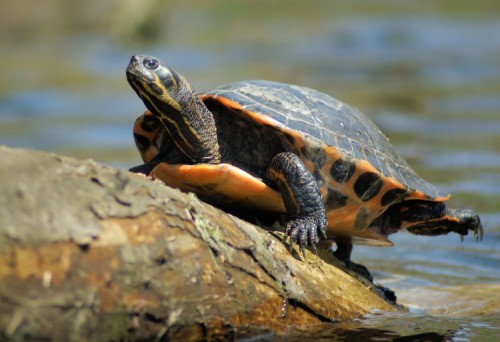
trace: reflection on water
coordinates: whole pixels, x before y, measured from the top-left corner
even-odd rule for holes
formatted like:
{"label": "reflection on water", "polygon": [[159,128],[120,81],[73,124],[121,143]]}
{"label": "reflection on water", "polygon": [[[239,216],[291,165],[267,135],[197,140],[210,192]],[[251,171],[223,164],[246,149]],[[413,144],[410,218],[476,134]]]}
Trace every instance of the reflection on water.
{"label": "reflection on water", "polygon": [[[317,88],[357,107],[372,117],[419,173],[445,191],[453,194],[452,205],[470,207],[480,212],[485,228],[485,239],[477,245],[470,236],[461,244],[457,236],[425,238],[401,232],[391,237],[396,247],[384,249],[356,247],[353,258],[369,267],[380,282],[396,291],[400,302],[411,309],[408,313],[372,315],[356,321],[329,325],[317,333],[319,337],[362,337],[366,340],[393,340],[400,336],[424,334],[422,340],[490,340],[499,335],[500,317],[500,102],[500,14],[469,1],[453,2],[453,12],[444,6],[439,9],[403,8],[401,4],[374,9],[370,1],[360,1],[354,10],[334,1],[305,7],[301,2],[290,1],[285,14],[282,7],[266,3],[267,11],[243,2],[238,7],[222,1],[210,7],[185,1],[182,5],[165,3],[154,19],[159,40],[144,46],[136,39],[129,43],[108,32],[104,20],[94,23],[92,18],[106,18],[106,9],[96,16],[87,13],[74,23],[57,23],[54,18],[31,17],[27,13],[21,21],[13,21],[8,8],[0,14],[0,22],[8,29],[0,31],[2,50],[0,68],[0,144],[49,150],[79,157],[89,157],[119,167],[129,167],[138,163],[139,156],[134,147],[131,130],[134,119],[145,109],[125,81],[124,70],[131,55],[137,53],[158,55],[185,74],[200,91],[220,84],[242,79],[269,79]],[[146,33],[144,19],[135,38]]]}

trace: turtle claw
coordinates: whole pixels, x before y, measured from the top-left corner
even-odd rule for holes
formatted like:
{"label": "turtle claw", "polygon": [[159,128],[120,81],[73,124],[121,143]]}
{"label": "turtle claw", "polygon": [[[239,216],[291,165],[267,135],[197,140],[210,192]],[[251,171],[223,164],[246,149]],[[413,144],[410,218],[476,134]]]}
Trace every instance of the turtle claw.
{"label": "turtle claw", "polygon": [[305,247],[310,246],[315,254],[317,254],[316,244],[320,241],[320,237],[326,239],[326,220],[323,221],[320,217],[313,215],[303,217],[295,218],[288,221],[285,227],[285,232],[284,241],[286,242],[287,238],[290,237],[290,243],[289,250],[291,251],[295,242],[298,243],[300,251],[304,254]]}

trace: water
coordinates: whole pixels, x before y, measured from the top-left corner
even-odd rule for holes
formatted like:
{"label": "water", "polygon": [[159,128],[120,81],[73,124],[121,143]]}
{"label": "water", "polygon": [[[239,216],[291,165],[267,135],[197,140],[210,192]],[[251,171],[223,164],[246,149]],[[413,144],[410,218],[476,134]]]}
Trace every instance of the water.
{"label": "water", "polygon": [[[480,213],[485,230],[484,240],[477,244],[468,236],[462,244],[457,236],[418,237],[402,232],[391,237],[396,246],[392,248],[355,247],[353,259],[366,265],[380,282],[396,291],[399,301],[411,310],[404,314],[374,314],[356,321],[336,324],[310,334],[325,338],[362,337],[366,340],[393,340],[398,336],[425,334],[429,340],[445,337],[454,341],[494,341],[500,334],[500,37],[500,5],[487,1],[434,2],[425,6],[412,2],[389,1],[376,5],[367,0],[346,7],[343,2],[319,1],[306,5],[298,1],[288,1],[286,7],[273,2],[218,2],[207,6],[183,0],[182,4],[143,2],[139,11],[116,2],[104,6],[97,2],[76,2],[78,9],[67,8],[62,1],[53,1],[39,8],[36,1],[18,2],[9,0],[0,14],[0,45],[0,144],[48,150],[126,168],[140,162],[131,135],[131,125],[144,108],[127,84],[123,73],[131,54],[140,53],[160,56],[178,69],[201,91],[221,84],[243,79],[266,79],[294,83],[319,89],[359,108],[373,119],[389,137],[398,150],[422,176],[453,195],[450,205],[470,207]],[[122,13],[135,13],[124,21]]]}

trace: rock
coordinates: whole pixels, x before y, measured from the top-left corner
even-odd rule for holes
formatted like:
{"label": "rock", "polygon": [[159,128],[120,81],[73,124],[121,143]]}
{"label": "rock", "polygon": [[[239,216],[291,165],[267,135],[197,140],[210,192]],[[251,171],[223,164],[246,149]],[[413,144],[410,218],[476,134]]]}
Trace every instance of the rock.
{"label": "rock", "polygon": [[396,310],[396,306],[384,299],[380,292],[365,280],[354,278],[328,251],[319,251],[319,257],[307,250],[304,257],[295,251],[290,253],[277,234],[259,228],[200,201],[193,194],[186,194],[140,175],[98,164],[90,160],[82,161],[44,152],[0,147],[0,324],[0,337],[18,340],[33,338],[55,340],[113,340],[180,338],[192,340],[243,337],[265,332],[281,335],[291,327],[302,329],[322,323],[353,319],[374,310]]}

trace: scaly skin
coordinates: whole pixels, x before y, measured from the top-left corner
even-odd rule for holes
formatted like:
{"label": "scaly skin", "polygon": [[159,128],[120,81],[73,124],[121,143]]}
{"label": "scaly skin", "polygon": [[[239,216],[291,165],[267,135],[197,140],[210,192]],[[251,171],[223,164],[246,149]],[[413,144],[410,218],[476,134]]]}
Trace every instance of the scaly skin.
{"label": "scaly skin", "polygon": [[267,171],[267,175],[269,179],[277,184],[281,194],[287,211],[286,236],[290,236],[291,245],[297,240],[301,248],[310,245],[315,249],[320,237],[326,239],[326,229],[327,225],[326,214],[320,191],[318,186],[314,178],[297,155],[290,152],[283,152],[278,154],[273,158]]}

